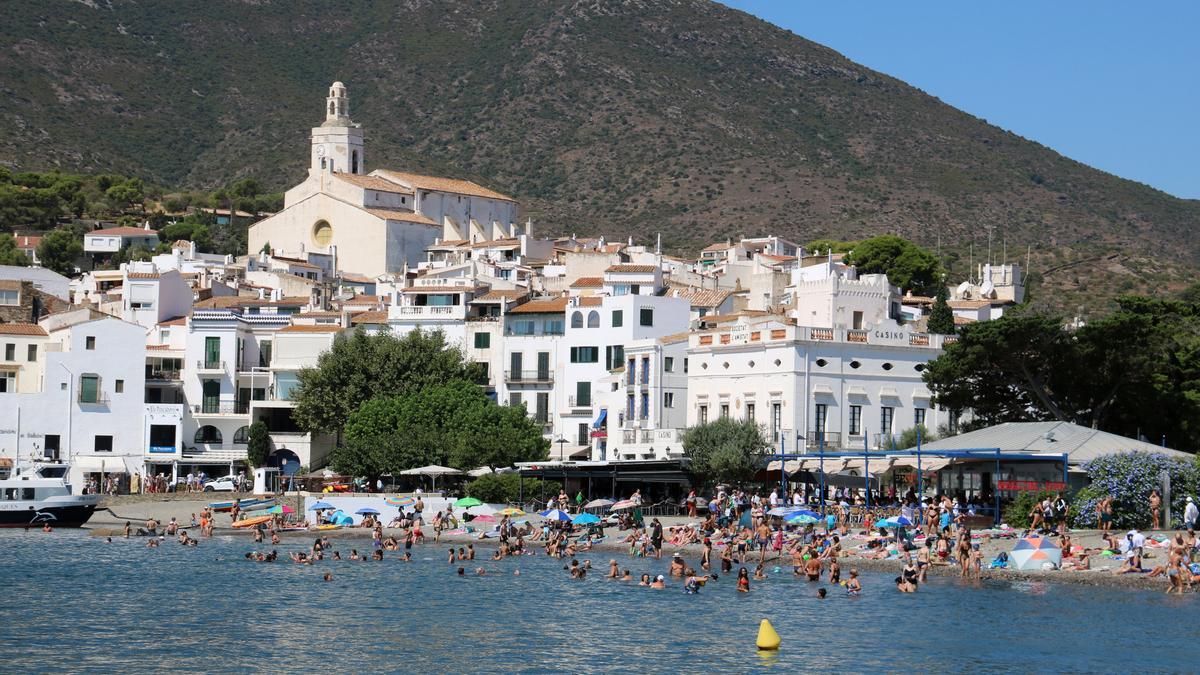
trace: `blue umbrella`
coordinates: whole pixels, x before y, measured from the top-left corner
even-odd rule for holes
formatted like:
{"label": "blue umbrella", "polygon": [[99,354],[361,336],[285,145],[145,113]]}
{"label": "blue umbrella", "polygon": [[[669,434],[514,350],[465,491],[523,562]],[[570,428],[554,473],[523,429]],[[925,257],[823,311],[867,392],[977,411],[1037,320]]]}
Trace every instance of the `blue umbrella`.
{"label": "blue umbrella", "polygon": [[544,518],[548,520],[569,521],[571,520],[571,516],[565,512],[559,509],[549,509],[539,513]]}
{"label": "blue umbrella", "polygon": [[818,522],[818,518],[806,513],[798,513],[786,518],[786,522],[792,524],[809,524]]}
{"label": "blue umbrella", "polygon": [[572,518],[572,522],[577,525],[587,525],[600,522],[601,519],[596,515],[588,513],[583,513]]}
{"label": "blue umbrella", "polygon": [[321,501],[319,501],[312,504],[308,509],[310,511],[325,509],[329,509],[334,508],[331,504]]}
{"label": "blue umbrella", "polygon": [[894,516],[885,519],[881,519],[875,523],[874,527],[879,528],[894,528],[911,526],[913,523],[903,516]]}
{"label": "blue umbrella", "polygon": [[356,514],[361,515],[379,515],[380,513],[379,511],[373,508],[362,508],[355,512]]}
{"label": "blue umbrella", "polygon": [[802,510],[802,507],[782,506],[773,508],[766,512],[766,515],[771,516],[778,516],[785,517],[790,516]]}

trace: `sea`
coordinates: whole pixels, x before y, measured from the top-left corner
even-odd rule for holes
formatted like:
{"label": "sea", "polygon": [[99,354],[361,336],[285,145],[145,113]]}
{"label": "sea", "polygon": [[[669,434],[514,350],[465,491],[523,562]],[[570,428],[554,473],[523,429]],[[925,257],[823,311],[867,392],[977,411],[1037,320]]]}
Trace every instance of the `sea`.
{"label": "sea", "polygon": [[[277,563],[248,562],[243,556],[257,547],[246,538],[214,537],[191,549],[168,539],[158,548],[146,548],[144,538],[104,540],[81,530],[52,532],[0,532],[0,665],[8,673],[150,671],[216,672],[403,672],[658,673],[791,671],[1028,672],[1197,671],[1198,597],[1066,584],[932,579],[912,596],[895,591],[892,574],[863,573],[863,594],[849,598],[840,587],[794,580],[787,567],[751,584],[751,593],[736,593],[733,576],[724,576],[689,596],[677,580],[661,591],[603,578],[611,552],[581,554],[596,567],[584,581],[570,579],[561,561],[538,555],[500,561],[475,560],[462,578],[447,560],[447,544],[417,546],[411,563],[388,551],[383,562],[326,561],[310,566],[291,563],[287,554],[311,546],[310,539],[285,539]],[[783,640],[779,651],[761,653],[754,644],[761,620],[768,619]],[[668,561],[615,556],[633,575],[665,573]],[[367,539],[333,541],[342,556],[371,547]],[[830,591],[824,600],[816,596],[821,585]]]}

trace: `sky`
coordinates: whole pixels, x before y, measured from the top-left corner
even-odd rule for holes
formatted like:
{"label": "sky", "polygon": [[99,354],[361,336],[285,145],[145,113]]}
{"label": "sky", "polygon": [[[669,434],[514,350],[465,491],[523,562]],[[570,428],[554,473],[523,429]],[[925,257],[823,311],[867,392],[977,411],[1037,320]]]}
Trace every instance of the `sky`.
{"label": "sky", "polygon": [[1200,1],[1117,2],[1107,0],[1038,2],[1019,0],[986,3],[969,0],[872,1],[854,0],[724,0],[725,4],[747,12],[843,54],[851,60],[904,81],[960,109],[1084,163],[1184,198],[1200,200]]}

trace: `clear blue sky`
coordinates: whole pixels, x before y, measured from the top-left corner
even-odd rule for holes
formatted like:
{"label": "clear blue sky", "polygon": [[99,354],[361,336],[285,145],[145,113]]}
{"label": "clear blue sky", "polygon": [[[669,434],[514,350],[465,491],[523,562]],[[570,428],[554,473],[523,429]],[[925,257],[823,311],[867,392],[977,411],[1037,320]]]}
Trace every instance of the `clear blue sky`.
{"label": "clear blue sky", "polygon": [[748,12],[810,40],[828,46],[856,62],[902,80],[958,108],[1094,167],[1187,198],[1200,199],[1200,1],[1118,2],[1104,0],[1039,2],[1019,0],[985,3],[972,0],[873,1],[727,0],[726,5]]}

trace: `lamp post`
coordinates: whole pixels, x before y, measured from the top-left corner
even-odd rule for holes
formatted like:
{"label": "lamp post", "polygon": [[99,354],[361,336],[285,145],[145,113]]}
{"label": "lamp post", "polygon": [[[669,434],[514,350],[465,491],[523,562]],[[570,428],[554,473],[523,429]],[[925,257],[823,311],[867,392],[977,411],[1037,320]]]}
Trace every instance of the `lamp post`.
{"label": "lamp post", "polygon": [[562,435],[554,442],[559,444],[560,451],[559,454],[559,460],[562,461],[564,460],[564,455],[563,455],[565,443],[568,441]]}

